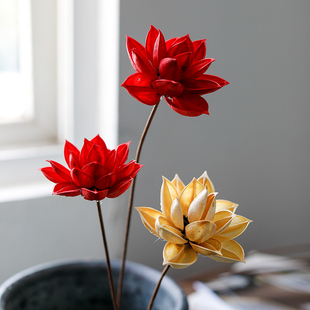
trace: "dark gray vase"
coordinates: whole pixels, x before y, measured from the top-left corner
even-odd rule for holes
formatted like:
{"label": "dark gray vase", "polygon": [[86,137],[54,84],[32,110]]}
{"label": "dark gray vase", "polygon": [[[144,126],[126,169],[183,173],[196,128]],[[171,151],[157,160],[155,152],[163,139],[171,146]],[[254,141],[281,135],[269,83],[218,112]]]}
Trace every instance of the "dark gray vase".
{"label": "dark gray vase", "polygon": [[[105,262],[101,261],[87,260],[79,261],[53,262],[44,264],[30,268],[17,274],[6,281],[0,287],[0,310],[108,310],[113,309],[110,294],[108,277]],[[130,262],[126,262],[123,292],[122,305],[121,309],[126,310],[146,310],[151,296],[155,286],[160,276],[160,272],[140,264]],[[163,280],[153,306],[152,310],[188,310],[188,306],[186,297],[180,287],[169,277],[165,276]],[[116,284],[118,279],[120,266],[119,261],[112,261],[112,267],[114,280]]]}

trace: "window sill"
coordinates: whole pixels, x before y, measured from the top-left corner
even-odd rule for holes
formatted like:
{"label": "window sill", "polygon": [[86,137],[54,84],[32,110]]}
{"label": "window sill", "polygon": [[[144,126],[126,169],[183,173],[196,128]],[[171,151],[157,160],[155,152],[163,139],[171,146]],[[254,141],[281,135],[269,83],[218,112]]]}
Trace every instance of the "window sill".
{"label": "window sill", "polygon": [[2,203],[18,201],[38,198],[50,196],[52,194],[52,190],[53,186],[50,182],[48,183],[44,180],[40,182],[32,182],[34,183],[20,185],[4,187],[0,188],[0,204]]}

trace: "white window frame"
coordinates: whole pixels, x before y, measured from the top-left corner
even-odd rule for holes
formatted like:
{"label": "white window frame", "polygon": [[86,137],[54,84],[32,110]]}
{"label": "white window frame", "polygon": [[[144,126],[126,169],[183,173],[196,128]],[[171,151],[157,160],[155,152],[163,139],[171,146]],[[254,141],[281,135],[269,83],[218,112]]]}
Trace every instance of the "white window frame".
{"label": "white window frame", "polygon": [[[57,92],[56,96],[58,109],[57,114],[58,125],[57,130],[57,135],[53,142],[47,145],[16,148],[0,151],[0,202],[24,199],[50,195],[53,184],[45,179],[38,169],[47,165],[45,159],[52,159],[63,163],[63,146],[66,139],[80,147],[83,142],[83,138],[93,138],[83,135],[83,128],[87,128],[87,133],[99,133],[106,142],[109,148],[114,148],[118,142],[118,96],[119,84],[118,80],[119,44],[119,1],[96,0],[90,2],[98,8],[96,16],[96,22],[91,24],[90,28],[83,30],[90,33],[95,33],[98,41],[96,54],[99,56],[93,60],[94,73],[97,86],[93,91],[95,100],[82,103],[76,98],[79,94],[76,86],[78,78],[75,65],[84,59],[76,59],[76,48],[75,39],[79,34],[75,32],[80,19],[85,17],[76,15],[75,0],[57,0]],[[85,104],[95,118],[93,122],[83,123]],[[78,2],[79,11],[87,11],[90,1]],[[31,0],[34,2],[42,0]]]}

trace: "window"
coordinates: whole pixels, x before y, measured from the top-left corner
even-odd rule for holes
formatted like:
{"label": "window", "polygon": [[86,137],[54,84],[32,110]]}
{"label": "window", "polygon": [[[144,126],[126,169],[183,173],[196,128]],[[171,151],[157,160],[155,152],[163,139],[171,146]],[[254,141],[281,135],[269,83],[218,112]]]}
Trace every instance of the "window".
{"label": "window", "polygon": [[[99,132],[111,149],[117,144],[118,98],[118,53],[119,5],[118,1],[95,1],[76,2],[72,0],[0,0],[0,5],[10,3],[13,16],[28,25],[23,29],[27,34],[19,36],[19,28],[11,26],[11,32],[15,34],[15,56],[9,67],[0,69],[3,73],[14,72],[18,75],[26,74],[28,80],[29,100],[24,98],[22,109],[14,108],[18,113],[3,112],[3,93],[0,92],[1,117],[0,128],[0,197],[13,195],[16,200],[18,193],[22,193],[20,199],[30,196],[50,193],[52,184],[44,179],[38,169],[45,165],[45,158],[63,162],[63,147],[65,138],[74,143],[83,143],[83,137],[91,138]],[[22,70],[18,59],[25,57],[26,71]],[[26,49],[21,49],[22,43],[27,40]],[[7,91],[9,99],[13,96],[12,91]],[[111,66],[111,70],[103,70]],[[91,82],[87,80],[90,74]],[[22,113],[24,108],[28,111]],[[23,8],[21,13],[17,13]]]}

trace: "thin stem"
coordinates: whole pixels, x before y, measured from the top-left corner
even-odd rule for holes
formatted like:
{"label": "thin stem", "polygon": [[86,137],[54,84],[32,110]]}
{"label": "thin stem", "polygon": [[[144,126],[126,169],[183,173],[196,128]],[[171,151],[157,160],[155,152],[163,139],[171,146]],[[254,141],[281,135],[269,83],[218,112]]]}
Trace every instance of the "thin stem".
{"label": "thin stem", "polygon": [[[117,294],[117,303],[120,307],[121,303],[122,289],[123,285],[124,271],[126,257],[127,251],[128,240],[130,227],[131,214],[134,194],[135,188],[135,183],[136,177],[135,177],[132,182],[130,192],[128,204],[127,218],[123,248],[121,266],[119,278],[118,289]],[[135,157],[136,162],[139,162],[140,155],[144,141],[159,104],[159,101],[152,109],[140,139],[136,154],[136,159]]]}
{"label": "thin stem", "polygon": [[148,306],[147,310],[151,310],[152,307],[156,296],[158,291],[163,278],[167,272],[170,266],[171,265],[166,265],[162,272],[161,276],[154,290]]}
{"label": "thin stem", "polygon": [[97,208],[99,219],[101,230],[102,238],[105,251],[106,258],[106,262],[108,275],[110,288],[112,301],[114,310],[116,310],[118,309],[116,301],[115,286],[114,288],[113,276],[111,267],[109,254],[106,236],[104,227],[102,214],[100,205],[100,201],[96,201],[97,205]]}

